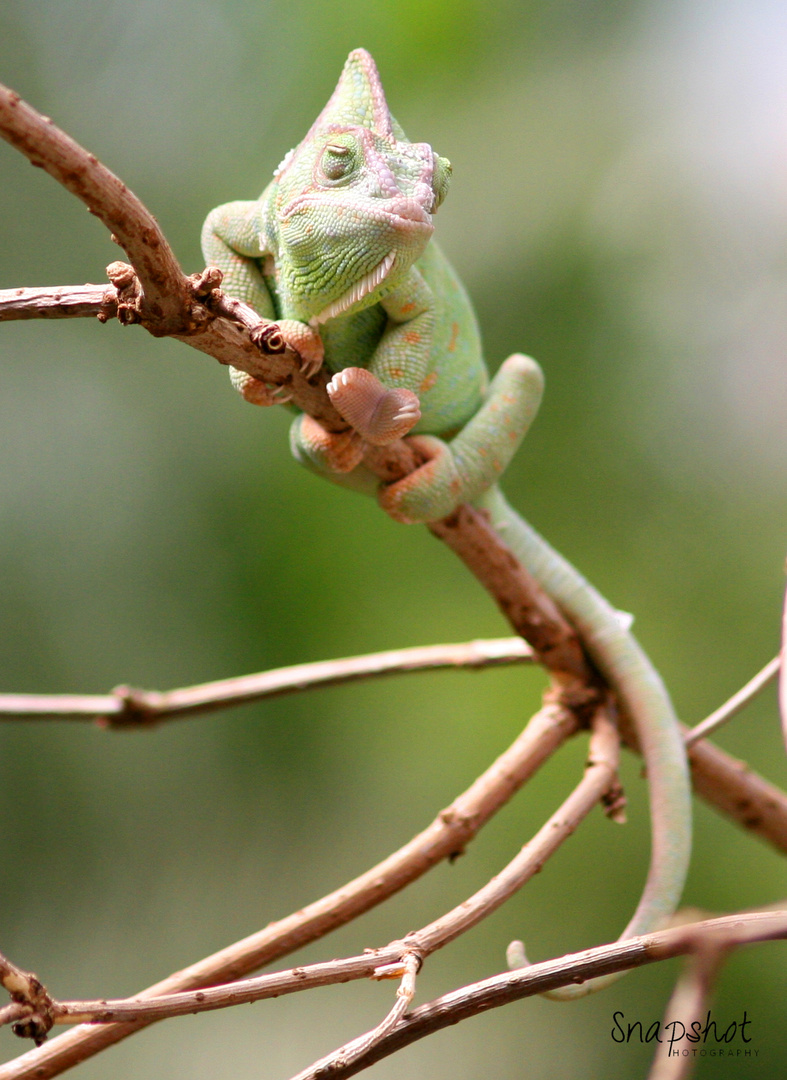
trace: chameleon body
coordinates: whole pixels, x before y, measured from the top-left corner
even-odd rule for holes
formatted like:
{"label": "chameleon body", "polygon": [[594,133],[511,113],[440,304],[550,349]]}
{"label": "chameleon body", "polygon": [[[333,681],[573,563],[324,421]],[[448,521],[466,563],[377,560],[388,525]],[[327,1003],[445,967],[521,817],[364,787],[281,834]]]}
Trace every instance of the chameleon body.
{"label": "chameleon body", "polygon": [[[309,372],[324,364],[332,374],[327,393],[349,426],[349,434],[330,434],[308,416],[298,414],[291,428],[291,446],[298,461],[334,481],[374,494],[391,517],[406,523],[441,520],[464,501],[485,509],[503,540],[574,623],[595,663],[608,679],[634,723],[646,762],[651,791],[653,845],[651,865],[643,896],[623,936],[651,931],[672,914],[679,900],[689,861],[691,829],[688,769],[677,721],[661,679],[614,609],[506,503],[495,483],[526,433],[540,403],[543,381],[538,364],[519,353],[509,357],[489,383],[473,308],[458,278],[434,242],[432,217],[446,193],[451,167],[425,144],[409,142],[389,111],[373,59],[362,49],[351,52],[332,97],[303,141],[284,158],[259,200],[229,203],[210,212],[203,230],[204,258],[224,271],[224,289],[252,306],[261,316],[277,321],[283,336],[300,353]],[[385,445],[406,435],[425,464],[402,480],[385,486],[360,464],[366,444]],[[232,381],[248,401],[266,406],[283,400],[277,390],[235,370]],[[571,988],[560,996],[575,996],[593,989],[598,981]]]}

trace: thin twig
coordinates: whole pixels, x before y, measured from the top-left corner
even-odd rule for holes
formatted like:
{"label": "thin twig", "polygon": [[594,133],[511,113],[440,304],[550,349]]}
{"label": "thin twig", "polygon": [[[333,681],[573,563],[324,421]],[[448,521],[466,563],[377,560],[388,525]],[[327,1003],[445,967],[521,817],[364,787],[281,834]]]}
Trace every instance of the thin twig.
{"label": "thin twig", "polygon": [[81,286],[65,286],[58,288],[22,288],[0,291],[0,322],[35,319],[55,319],[85,317],[97,317],[104,321],[116,315],[118,302],[116,289],[108,284],[99,285],[88,284]]}
{"label": "thin twig", "polygon": [[489,1010],[575,982],[584,981],[614,972],[628,970],[695,951],[698,933],[725,933],[729,948],[787,937],[787,910],[736,914],[627,939],[533,965],[516,971],[503,973],[462,988],[414,1009],[405,1016],[388,1035],[350,1065],[331,1072],[331,1080],[344,1080],[405,1047],[437,1031]]}
{"label": "thin twig", "polygon": [[398,977],[409,962],[408,957],[424,958],[476,925],[497,908],[541,869],[547,859],[571,834],[615,782],[619,743],[615,728],[601,708],[594,719],[588,763],[583,778],[559,809],[510,863],[484,887],[451,911],[419,930],[411,932],[404,941],[397,941],[358,956],[311,965],[189,992],[160,994],[153,999],[140,994],[131,999],[53,1003],[54,1023],[147,1023],[189,1013],[213,1010],[337,983],[366,978]]}
{"label": "thin twig", "polygon": [[[327,896],[147,988],[138,997],[149,998],[234,980],[319,938],[385,900],[444,859],[459,855],[486,822],[579,726],[576,716],[558,705],[542,707],[513,744],[461,795],[434,820],[430,826],[384,861]],[[0,1080],[47,1080],[137,1031],[145,1022],[79,1026],[0,1067]]]}
{"label": "thin twig", "polygon": [[364,979],[374,978],[381,965],[395,965],[398,972],[402,972],[402,958],[408,950],[401,941],[359,955],[282,970],[251,978],[238,980],[201,989],[172,993],[154,997],[135,996],[131,998],[71,1001],[57,1001],[52,1005],[55,1025],[111,1024],[144,1025],[179,1016],[223,1009],[317,988]]}
{"label": "thin twig", "polygon": [[685,737],[686,746],[689,747],[716,730],[738,713],[778,676],[781,664],[781,657],[777,655],[770,661],[747,683],[724,703],[701,722],[689,730]]}
{"label": "thin twig", "polygon": [[328,1076],[338,1068],[347,1067],[364,1056],[391,1033],[404,1016],[415,995],[416,975],[421,963],[420,957],[414,953],[408,953],[404,959],[405,967],[394,1005],[386,1016],[377,1027],[352,1040],[297,1075],[293,1080],[311,1080],[319,1076]]}
{"label": "thin twig", "polygon": [[152,724],[247,703],[269,697],[380,676],[430,670],[465,668],[473,669],[532,662],[533,652],[520,637],[512,637],[391,650],[354,657],[297,665],[161,692],[120,687],[110,695],[60,695],[0,694],[0,719],[58,719],[87,721],[101,718],[110,727]]}

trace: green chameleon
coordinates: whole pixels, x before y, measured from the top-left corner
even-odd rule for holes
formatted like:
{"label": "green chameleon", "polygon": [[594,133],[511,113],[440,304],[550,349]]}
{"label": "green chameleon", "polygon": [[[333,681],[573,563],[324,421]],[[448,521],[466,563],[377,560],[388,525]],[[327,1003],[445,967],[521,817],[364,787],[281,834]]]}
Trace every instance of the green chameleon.
{"label": "green chameleon", "polygon": [[[327,389],[334,406],[351,427],[350,434],[331,434],[308,415],[298,414],[290,432],[295,458],[319,473],[352,488],[374,494],[390,516],[401,522],[430,522],[445,517],[464,501],[486,510],[498,534],[576,626],[590,655],[609,681],[636,727],[651,787],[652,861],[642,898],[623,936],[652,931],[676,910],[687,871],[691,841],[690,787],[685,753],[678,725],[664,684],[619,615],[581,575],[508,506],[496,484],[529,427],[540,403],[543,381],[539,365],[519,353],[509,357],[489,383],[473,309],[460,281],[434,242],[432,218],[447,191],[451,167],[425,143],[410,143],[389,111],[374,62],[364,49],[351,52],[332,97],[302,142],[284,158],[259,200],[220,205],[207,217],[202,238],[205,260],[224,271],[223,288],[278,324],[283,337],[299,352],[309,375],[325,364],[332,377]],[[425,464],[397,483],[384,485],[360,463],[367,444],[383,446],[406,435]],[[248,401],[264,405],[286,402],[283,392],[233,368],[232,381]],[[574,997],[595,988],[598,979],[555,994]]]}

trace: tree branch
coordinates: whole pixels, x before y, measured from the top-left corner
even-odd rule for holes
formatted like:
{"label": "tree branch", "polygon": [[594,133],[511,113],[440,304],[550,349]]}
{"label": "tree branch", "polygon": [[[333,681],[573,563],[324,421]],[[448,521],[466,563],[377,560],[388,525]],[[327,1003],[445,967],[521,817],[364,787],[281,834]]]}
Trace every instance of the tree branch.
{"label": "tree branch", "polygon": [[0,291],[0,322],[36,319],[55,319],[85,317],[96,317],[103,322],[117,315],[118,303],[117,291],[111,284],[97,285],[88,284],[81,286],[68,286],[48,288],[22,288]]}
{"label": "tree branch", "polygon": [[[384,978],[413,972],[410,958],[421,960],[478,924],[532,877],[616,783],[619,743],[617,732],[602,708],[594,716],[589,758],[584,777],[560,808],[511,862],[482,889],[436,921],[381,949],[367,950],[363,956],[317,964],[189,993],[167,993],[148,1001],[145,996],[122,1001],[60,1002],[47,1000],[49,1014],[55,1023],[102,1022],[148,1023],[178,1015],[216,1009],[364,977]],[[401,1006],[374,1032],[374,1040],[382,1038],[401,1017]],[[369,1048],[369,1036],[364,1036],[359,1044],[354,1040],[352,1054]],[[343,1059],[350,1053],[346,1046],[341,1052]],[[14,987],[20,982],[15,970]]]}
{"label": "tree branch", "polygon": [[62,695],[0,694],[0,720],[27,719],[101,720],[107,727],[145,726],[285,694],[381,676],[427,670],[466,668],[473,669],[532,662],[534,653],[520,638],[514,637],[394,650],[335,660],[303,664],[162,692],[119,687],[109,695]]}
{"label": "tree branch", "polygon": [[[384,861],[327,896],[159,982],[137,995],[145,999],[235,980],[319,938],[389,898],[443,859],[456,857],[485,824],[563,742],[578,730],[577,716],[554,704],[540,710],[513,744],[470,787],[435,818],[431,825]],[[128,1023],[100,1026],[80,1026],[0,1067],[0,1080],[46,1080],[134,1033],[145,1023]]]}
{"label": "tree branch", "polygon": [[[431,529],[463,559],[553,676],[552,703],[541,710],[515,744],[421,834],[376,867],[332,894],[152,986],[139,996],[144,999],[207,986],[241,976],[325,934],[386,899],[441,860],[456,855],[558,745],[595,714],[595,741],[603,724],[604,687],[584,653],[575,631],[503,544],[481,512],[465,507]],[[248,318],[219,294],[215,270],[186,279],[153,217],[116,176],[12,92],[0,87],[0,134],[81,199],[104,223],[126,251],[134,267],[111,265],[113,288],[14,290],[0,298],[7,318],[60,317],[94,314],[104,321],[113,311],[123,323],[138,321],[155,336],[169,335],[269,383],[288,387],[295,404],[333,432],[348,428],[327,398],[325,371],[307,379],[295,351],[287,347],[261,352],[250,336]],[[399,1008],[334,1070],[333,1076],[349,1075],[428,1031],[521,996],[659,958],[659,935],[648,935],[639,954],[632,940],[583,954],[585,964],[563,959],[478,984],[403,1016]],[[500,904],[538,866],[556,838],[568,835],[584,809],[572,803],[568,817],[545,827],[512,863],[469,901],[422,930],[417,942],[408,937],[405,946],[427,951],[441,946]],[[140,1020],[76,1029],[0,1068],[0,1079],[50,1077],[151,1022]],[[105,715],[147,722],[146,707],[170,709],[162,715],[182,715],[207,708],[207,696],[223,693],[213,686],[150,696],[126,689],[104,700],[112,705]],[[742,789],[751,796],[752,779],[714,749],[700,743],[691,750],[695,774],[720,784],[730,808]],[[420,463],[406,442],[384,448],[368,448],[363,462],[384,482],[400,479]],[[745,823],[787,848],[785,805],[759,789],[755,819]],[[581,807],[602,780],[609,787],[611,766],[603,752],[582,784]],[[236,679],[230,695],[282,693],[295,686],[262,689]]]}
{"label": "tree branch", "polygon": [[104,224],[119,244],[125,249],[137,272],[144,295],[144,307],[158,322],[162,334],[182,330],[188,323],[191,299],[186,289],[184,276],[170,247],[153,216],[120,179],[53,123],[50,118],[43,116],[7,87],[0,85],[0,134],[30,160],[33,165],[42,168],[86,205]]}
{"label": "tree branch", "polygon": [[627,939],[491,977],[443,996],[412,1010],[380,1041],[365,1054],[345,1067],[336,1068],[330,1074],[331,1080],[345,1080],[380,1060],[437,1031],[489,1010],[575,982],[581,982],[607,974],[631,969],[695,951],[699,935],[705,933],[724,934],[727,948],[787,938],[787,910],[738,914],[714,919]]}
{"label": "tree branch", "polygon": [[698,741],[715,731],[739,712],[748,704],[768,685],[778,677],[781,664],[781,657],[777,655],[738,691],[700,723],[688,731],[685,738],[686,746],[690,747]]}

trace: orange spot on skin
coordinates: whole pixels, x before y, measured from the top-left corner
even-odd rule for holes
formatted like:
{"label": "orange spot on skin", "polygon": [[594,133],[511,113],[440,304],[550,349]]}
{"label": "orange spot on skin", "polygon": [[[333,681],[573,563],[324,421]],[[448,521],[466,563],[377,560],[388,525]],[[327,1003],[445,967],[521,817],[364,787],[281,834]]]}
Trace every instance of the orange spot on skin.
{"label": "orange spot on skin", "polygon": [[402,314],[408,314],[415,310],[416,306],[415,301],[411,301],[402,305],[400,310]]}
{"label": "orange spot on skin", "polygon": [[404,377],[404,373],[402,369],[398,368],[391,368],[390,371],[390,375],[392,379],[397,381],[402,379]]}
{"label": "orange spot on skin", "polygon": [[404,341],[409,344],[419,344],[421,340],[421,336],[419,332],[415,331],[409,331],[404,334]]}
{"label": "orange spot on skin", "polygon": [[455,351],[456,346],[459,334],[459,324],[456,322],[452,323],[451,337],[447,347],[449,352]]}
{"label": "orange spot on skin", "polygon": [[438,374],[435,372],[430,372],[422,382],[419,387],[419,393],[424,393],[432,388],[438,380]]}

